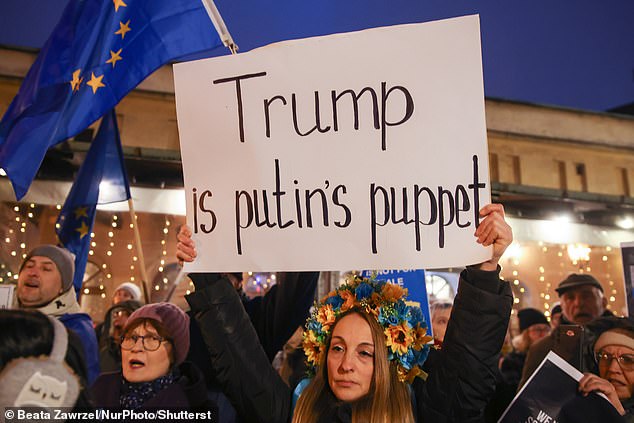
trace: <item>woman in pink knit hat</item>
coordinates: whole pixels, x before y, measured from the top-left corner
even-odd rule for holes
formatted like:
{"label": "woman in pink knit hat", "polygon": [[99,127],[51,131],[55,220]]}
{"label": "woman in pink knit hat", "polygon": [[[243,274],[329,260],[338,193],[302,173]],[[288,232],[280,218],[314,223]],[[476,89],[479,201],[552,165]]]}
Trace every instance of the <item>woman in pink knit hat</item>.
{"label": "woman in pink knit hat", "polygon": [[189,349],[189,316],[172,303],[157,303],[143,306],[131,314],[126,323],[121,340],[122,371],[107,373],[101,375],[92,387],[93,400],[98,407],[118,408],[132,410],[140,410],[156,408],[166,409],[213,410],[216,406],[207,399],[204,379],[200,371],[192,364],[184,361]]}

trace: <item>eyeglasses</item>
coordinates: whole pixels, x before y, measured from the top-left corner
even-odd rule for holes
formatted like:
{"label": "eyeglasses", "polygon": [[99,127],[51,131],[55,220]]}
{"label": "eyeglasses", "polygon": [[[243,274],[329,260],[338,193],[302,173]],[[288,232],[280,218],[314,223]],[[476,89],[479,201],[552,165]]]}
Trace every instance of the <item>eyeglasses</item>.
{"label": "eyeglasses", "polygon": [[147,351],[156,351],[160,346],[162,342],[169,341],[161,337],[153,335],[147,335],[143,336],[132,334],[134,335],[121,336],[121,348],[128,351],[133,349],[139,339],[141,339],[143,348]]}
{"label": "eyeglasses", "polygon": [[124,317],[129,317],[131,313],[129,311],[125,310],[118,310],[114,312],[113,311],[112,316],[113,318]]}
{"label": "eyeglasses", "polygon": [[623,370],[634,370],[634,354],[625,354],[618,356],[605,352],[601,352],[596,353],[595,359],[600,366],[609,366],[612,361],[616,359],[618,363]]}

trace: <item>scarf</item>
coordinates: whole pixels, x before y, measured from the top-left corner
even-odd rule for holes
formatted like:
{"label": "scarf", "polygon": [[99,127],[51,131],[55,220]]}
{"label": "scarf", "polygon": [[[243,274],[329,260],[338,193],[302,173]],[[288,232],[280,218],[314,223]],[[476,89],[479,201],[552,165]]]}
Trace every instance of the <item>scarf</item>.
{"label": "scarf", "polygon": [[[55,298],[45,305],[34,309],[36,309],[46,315],[58,317],[67,314],[71,314],[80,313],[81,311],[80,307],[77,301],[74,289],[70,289]],[[14,304],[13,308],[18,309],[26,309],[20,303],[16,293],[14,297]]]}
{"label": "scarf", "polygon": [[77,302],[74,289],[70,289],[61,294],[45,306],[36,309],[46,315],[53,316],[60,316],[66,314],[73,314],[81,312],[79,304]]}
{"label": "scarf", "polygon": [[156,395],[157,393],[173,384],[177,379],[177,375],[173,372],[170,373],[148,382],[131,383],[122,378],[122,385],[120,399],[120,404],[123,409],[137,409],[143,405],[148,400]]}

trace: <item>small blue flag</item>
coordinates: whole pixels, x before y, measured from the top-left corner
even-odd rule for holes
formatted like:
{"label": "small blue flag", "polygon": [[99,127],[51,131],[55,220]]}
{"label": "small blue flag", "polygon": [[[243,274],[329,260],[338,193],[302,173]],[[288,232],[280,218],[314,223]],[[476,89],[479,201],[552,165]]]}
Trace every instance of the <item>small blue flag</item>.
{"label": "small blue flag", "polygon": [[39,168],[47,150],[58,143],[79,133],[116,105],[123,97],[146,77],[162,65],[180,57],[214,48],[222,44],[201,0],[74,0],[69,2],[60,21],[41,50],[35,62],[27,74],[19,91],[0,122],[0,167],[5,170],[13,186],[17,199],[21,199],[26,193]]}
{"label": "small blue flag", "polygon": [[113,110],[104,116],[96,136],[92,143],[84,161],[77,174],[76,179],[60,212],[56,226],[56,231],[60,244],[75,255],[75,274],[73,283],[76,293],[79,293],[82,285],[89,251],[91,247],[91,234],[96,213],[97,204],[104,204],[112,202],[124,201],[130,198],[130,192],[125,169],[115,112]]}

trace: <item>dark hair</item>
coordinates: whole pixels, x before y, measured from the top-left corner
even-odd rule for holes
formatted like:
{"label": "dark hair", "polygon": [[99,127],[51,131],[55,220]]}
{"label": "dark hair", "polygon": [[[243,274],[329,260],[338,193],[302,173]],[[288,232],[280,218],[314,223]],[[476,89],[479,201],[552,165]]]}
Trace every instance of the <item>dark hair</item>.
{"label": "dark hair", "polygon": [[49,355],[52,348],[54,336],[53,326],[47,316],[38,311],[20,310],[0,310],[0,352],[0,369],[3,369],[6,364],[15,358],[24,357],[36,357],[42,355]]}
{"label": "dark hair", "polygon": [[[14,309],[10,310],[0,309],[0,358],[0,372],[11,360],[22,357],[37,357],[43,355],[50,355],[54,340],[54,328],[48,316],[36,310],[26,310]],[[92,401],[86,389],[87,383],[87,373],[82,343],[78,335],[71,330],[67,330],[68,334],[68,345],[65,357],[65,362],[75,373],[79,378],[81,390],[74,407],[92,407]]]}

